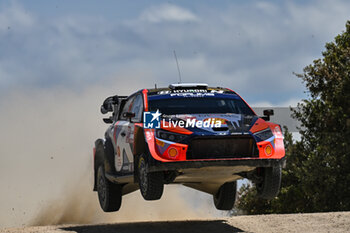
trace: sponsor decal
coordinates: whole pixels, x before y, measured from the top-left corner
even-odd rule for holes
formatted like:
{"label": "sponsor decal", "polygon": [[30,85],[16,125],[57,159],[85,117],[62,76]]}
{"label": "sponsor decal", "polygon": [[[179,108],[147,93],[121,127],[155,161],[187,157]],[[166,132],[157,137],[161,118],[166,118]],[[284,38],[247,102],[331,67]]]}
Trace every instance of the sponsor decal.
{"label": "sponsor decal", "polygon": [[176,158],[178,154],[178,150],[174,147],[171,147],[168,151],[168,153],[169,157],[174,158]]}
{"label": "sponsor decal", "polygon": [[149,141],[153,139],[153,134],[150,132],[144,132],[146,133],[146,137],[147,141]]}
{"label": "sponsor decal", "polygon": [[218,93],[220,94],[225,92],[222,90],[214,90],[198,89],[177,89],[175,90],[163,90],[156,93],[159,95],[161,95],[175,93],[187,93],[185,94],[192,93]]}
{"label": "sponsor decal", "polygon": [[270,145],[268,145],[265,147],[265,151],[266,155],[270,156],[272,152],[272,149]]}
{"label": "sponsor decal", "polygon": [[156,142],[156,144],[162,147],[164,147],[165,143],[164,142],[157,139]]}
{"label": "sponsor decal", "polygon": [[174,90],[171,92],[176,93],[196,93],[201,92],[203,93],[208,91],[204,89],[180,89],[178,90]]}
{"label": "sponsor decal", "polygon": [[210,96],[212,97],[216,95],[213,93],[202,93],[198,92],[194,93],[190,93],[186,92],[187,93],[173,93],[169,95],[172,97],[176,96],[181,97],[205,97]]}

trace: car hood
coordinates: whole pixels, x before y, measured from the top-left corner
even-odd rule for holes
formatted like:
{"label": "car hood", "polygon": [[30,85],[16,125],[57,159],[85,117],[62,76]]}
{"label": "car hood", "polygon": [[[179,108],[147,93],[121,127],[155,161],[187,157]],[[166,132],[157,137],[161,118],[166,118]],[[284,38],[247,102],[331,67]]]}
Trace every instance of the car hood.
{"label": "car hood", "polygon": [[[168,129],[181,127],[187,130],[191,131],[196,134],[209,134],[207,135],[216,134],[224,135],[237,134],[248,134],[250,129],[254,123],[258,118],[257,116],[238,114],[180,114],[176,115],[164,115],[161,117],[162,121],[162,128],[166,130]],[[178,124],[183,120],[182,127]],[[193,122],[202,122],[202,124],[198,123]]]}

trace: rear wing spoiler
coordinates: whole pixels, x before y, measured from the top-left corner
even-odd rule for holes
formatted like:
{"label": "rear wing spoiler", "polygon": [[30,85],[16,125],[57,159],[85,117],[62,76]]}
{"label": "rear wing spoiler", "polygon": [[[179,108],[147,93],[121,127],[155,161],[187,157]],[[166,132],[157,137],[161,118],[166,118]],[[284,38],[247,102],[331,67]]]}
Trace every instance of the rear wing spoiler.
{"label": "rear wing spoiler", "polygon": [[103,114],[107,114],[108,112],[112,112],[112,116],[110,116],[107,118],[103,118],[103,121],[108,124],[112,123],[115,118],[118,117],[119,110],[122,105],[124,105],[124,102],[128,96],[121,96],[115,95],[106,98],[100,108],[101,113]]}

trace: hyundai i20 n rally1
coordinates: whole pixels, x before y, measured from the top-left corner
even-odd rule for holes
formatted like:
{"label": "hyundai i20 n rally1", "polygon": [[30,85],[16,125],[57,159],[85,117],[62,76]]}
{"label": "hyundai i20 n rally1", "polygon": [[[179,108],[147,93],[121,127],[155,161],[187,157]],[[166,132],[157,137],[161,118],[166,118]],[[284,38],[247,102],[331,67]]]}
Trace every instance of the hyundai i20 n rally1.
{"label": "hyundai i20 n rally1", "polygon": [[181,184],[211,194],[216,208],[220,210],[229,210],[233,208],[236,196],[237,180],[246,178],[252,181],[256,186],[259,197],[267,199],[274,198],[279,192],[281,180],[281,169],[285,161],[285,154],[282,131],[280,125],[269,122],[273,110],[264,110],[264,116],[259,117],[237,93],[227,88],[210,87],[206,84],[182,84],[171,84],[168,88],[143,89],[128,96],[111,96],[104,101],[100,111],[104,114],[111,113],[109,117],[102,119],[109,125],[104,138],[96,140],[94,151],[94,191],[97,191],[101,207],[105,212],[118,211],[121,205],[122,196],[139,189],[145,200],[157,200],[161,198],[165,184]]}

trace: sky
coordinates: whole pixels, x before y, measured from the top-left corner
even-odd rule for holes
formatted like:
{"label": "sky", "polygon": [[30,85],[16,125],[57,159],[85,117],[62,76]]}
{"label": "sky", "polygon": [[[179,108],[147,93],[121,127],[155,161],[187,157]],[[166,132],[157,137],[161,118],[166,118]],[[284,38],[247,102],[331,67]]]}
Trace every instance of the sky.
{"label": "sky", "polygon": [[293,73],[302,73],[303,68],[321,56],[325,43],[330,41],[345,28],[345,23],[349,16],[350,2],[338,0],[332,1],[159,1],[69,1],[65,0],[47,1],[42,0],[26,1],[12,1],[0,0],[0,95],[3,99],[12,91],[20,88],[43,90],[61,87],[78,92],[90,86],[99,86],[103,87],[115,85],[115,93],[127,95],[142,88],[157,86],[166,86],[179,80],[173,50],[177,51],[183,82],[203,82],[215,86],[224,86],[234,89],[252,104],[267,103],[279,106],[293,105],[306,96],[303,84]]}
{"label": "sky", "polygon": [[[0,0],[0,223],[0,227],[28,225],[39,222],[49,224],[73,222],[78,223],[124,220],[160,220],[169,213],[176,215],[179,206],[188,206],[185,210],[193,216],[208,218],[217,214],[210,195],[184,189],[166,189],[164,201],[145,203],[138,191],[124,198],[121,212],[106,216],[99,208],[96,195],[92,190],[92,150],[95,140],[102,137],[107,127],[102,121],[99,106],[106,97],[114,94],[127,95],[143,88],[166,86],[178,82],[178,73],[173,51],[177,54],[183,82],[200,82],[215,86],[228,87],[236,91],[253,107],[264,106],[291,107],[307,96],[303,83],[292,73],[302,73],[303,68],[322,56],[324,45],[345,29],[345,23],[349,19],[350,1],[335,0],[305,1],[185,1],[146,1],[106,0],[102,1],[34,0],[28,1],[12,0]],[[143,215],[132,218],[127,214],[130,206]],[[41,216],[55,216],[42,220]],[[172,200],[172,205],[168,204],[167,200]],[[72,209],[77,209],[73,217]],[[189,216],[178,213],[183,217]]]}

